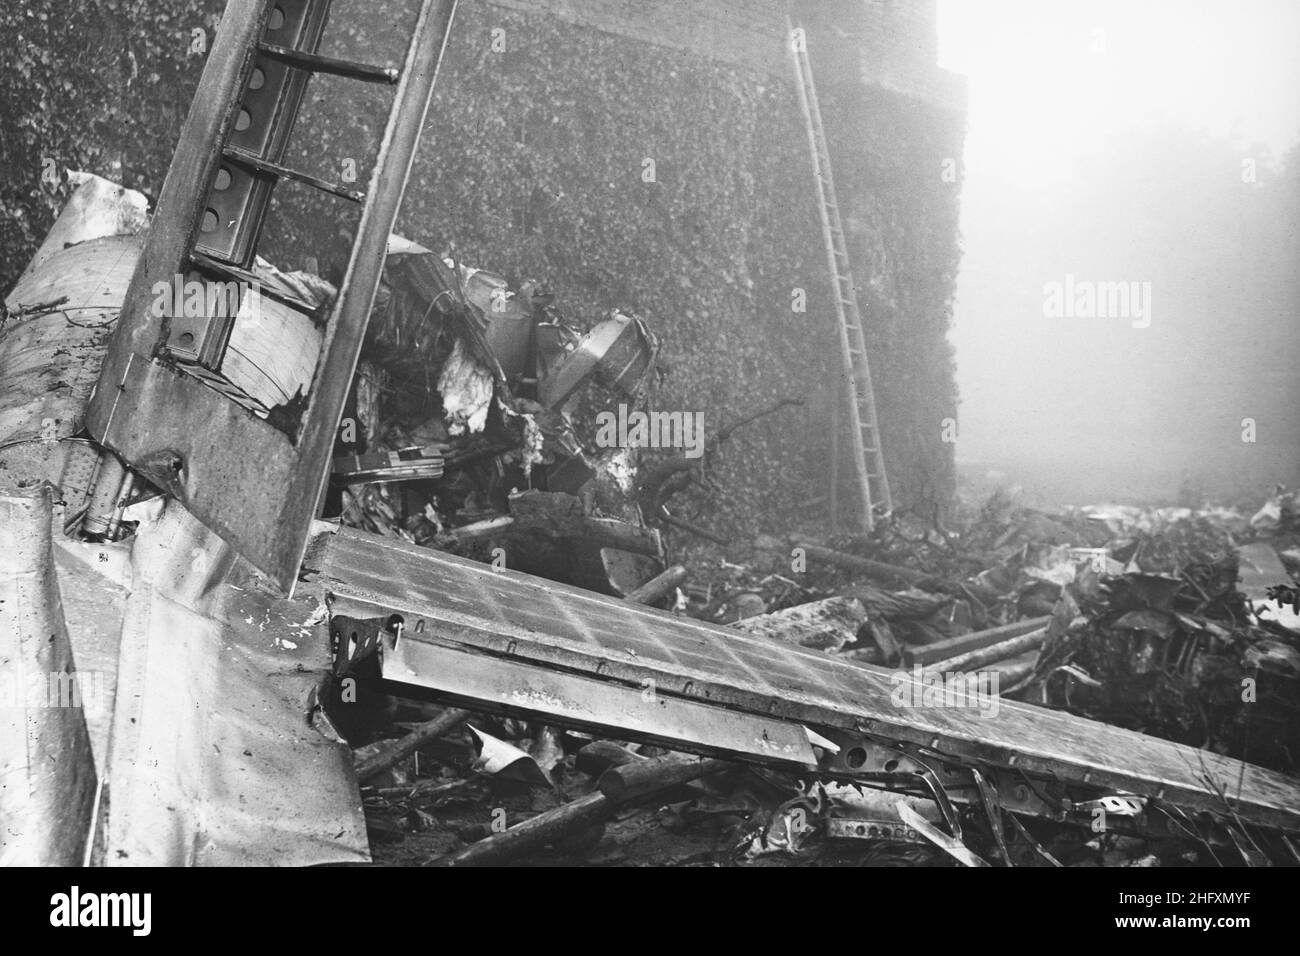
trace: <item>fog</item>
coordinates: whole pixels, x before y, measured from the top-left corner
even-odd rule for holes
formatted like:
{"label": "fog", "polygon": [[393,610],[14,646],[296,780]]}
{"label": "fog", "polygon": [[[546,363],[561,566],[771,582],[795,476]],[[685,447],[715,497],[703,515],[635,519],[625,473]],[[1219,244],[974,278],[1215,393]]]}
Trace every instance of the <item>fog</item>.
{"label": "fog", "polygon": [[1022,485],[1029,498],[1055,504],[1115,500],[1139,501],[1258,500],[1275,482],[1300,483],[1300,321],[1296,267],[1300,256],[1300,56],[1300,3],[1274,2],[939,0],[940,64],[968,77],[969,105],[961,216],[964,256],[958,281],[953,332],[961,397],[957,459],[964,478]]}

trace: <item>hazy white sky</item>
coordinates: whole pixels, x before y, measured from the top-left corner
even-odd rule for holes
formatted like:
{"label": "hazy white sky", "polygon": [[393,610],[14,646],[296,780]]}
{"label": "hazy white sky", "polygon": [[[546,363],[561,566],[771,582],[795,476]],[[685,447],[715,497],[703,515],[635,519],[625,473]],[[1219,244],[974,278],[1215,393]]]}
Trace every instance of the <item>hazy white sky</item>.
{"label": "hazy white sky", "polygon": [[1053,427],[1047,405],[1026,397],[1036,389],[1082,387],[1062,372],[1059,382],[1033,378],[1049,348],[1028,340],[1044,338],[1033,319],[998,307],[1013,300],[1015,285],[1038,288],[1045,276],[1016,276],[1016,264],[998,255],[1010,229],[1034,235],[1050,234],[1060,203],[1041,201],[1068,189],[1076,169],[1134,126],[1161,118],[1233,140],[1245,155],[1259,155],[1255,143],[1278,159],[1300,136],[1300,0],[939,0],[940,66],[967,77],[969,102],[961,220],[965,256],[958,282],[953,332],[961,394],[959,460],[996,458],[1015,443],[1032,448]]}
{"label": "hazy white sky", "polygon": [[1300,2],[1291,0],[939,0],[940,65],[969,78],[967,169],[970,176],[990,167],[1023,176],[1027,183],[1050,181],[1069,169],[1073,154],[1104,148],[1106,136],[1161,113],[1215,133],[1263,142],[1278,154],[1300,136]]}

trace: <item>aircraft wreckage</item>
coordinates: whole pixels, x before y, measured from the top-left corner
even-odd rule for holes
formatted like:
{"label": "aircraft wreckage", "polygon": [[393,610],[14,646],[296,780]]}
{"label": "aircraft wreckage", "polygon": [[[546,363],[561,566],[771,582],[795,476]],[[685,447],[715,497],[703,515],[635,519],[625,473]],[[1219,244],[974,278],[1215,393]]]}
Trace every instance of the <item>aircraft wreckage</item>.
{"label": "aircraft wreckage", "polygon": [[[325,5],[282,2],[276,25],[261,2],[231,2],[151,219],[142,196],[88,176],[9,296],[0,337],[0,655],[7,706],[0,708],[0,864],[317,864],[370,858],[353,753],[340,736],[351,688],[439,701],[920,799],[938,810],[931,824],[908,809],[901,819],[963,859],[959,807],[1087,824],[1102,807],[1135,834],[1194,827],[1208,840],[1229,841],[1240,827],[1282,835],[1300,833],[1300,784],[1285,775],[1191,747],[1014,700],[979,706],[928,706],[933,690],[918,671],[907,695],[891,671],[625,600],[663,567],[659,535],[641,519],[626,449],[594,449],[566,404],[593,379],[635,403],[658,344],[639,317],[616,312],[580,333],[535,283],[518,286],[391,234],[455,4],[424,3],[403,69],[387,71],[310,54]],[[286,182],[349,193],[280,165],[308,71],[395,85],[396,95],[368,190],[347,197],[363,209],[338,281],[278,270],[257,255],[260,223],[274,187]],[[872,821],[850,817],[830,821],[849,835]]]}

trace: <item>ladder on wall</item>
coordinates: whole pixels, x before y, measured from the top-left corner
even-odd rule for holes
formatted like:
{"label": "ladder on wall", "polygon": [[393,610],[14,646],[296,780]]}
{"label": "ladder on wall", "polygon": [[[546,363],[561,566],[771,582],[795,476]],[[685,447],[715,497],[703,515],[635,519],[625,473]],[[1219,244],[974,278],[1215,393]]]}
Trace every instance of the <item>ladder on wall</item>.
{"label": "ladder on wall", "polygon": [[832,175],[831,161],[807,50],[806,35],[802,28],[790,28],[788,34],[795,67],[796,85],[813,161],[820,215],[836,313],[843,367],[848,387],[851,447],[857,478],[859,505],[859,523],[862,530],[872,531],[876,517],[892,512],[892,502],[881,445],[873,388],[862,322]]}
{"label": "ladder on wall", "polygon": [[[320,54],[331,0],[229,0],[158,201],[145,247],[137,265],[87,418],[91,434],[189,509],[285,591],[291,590],[328,473],[335,436],[382,273],[386,245],[400,208],[454,15],[457,0],[422,0],[401,68],[355,62]],[[235,317],[156,315],[150,305],[157,283],[170,283],[175,275],[204,284],[255,288],[324,328],[309,392],[270,410],[234,386],[221,372]],[[260,282],[256,257],[272,195],[287,184],[310,189],[361,207],[337,294],[324,303],[311,303]],[[310,77],[320,74],[394,89],[367,187],[364,191],[288,167],[284,159]],[[279,199],[294,203],[292,191]]]}

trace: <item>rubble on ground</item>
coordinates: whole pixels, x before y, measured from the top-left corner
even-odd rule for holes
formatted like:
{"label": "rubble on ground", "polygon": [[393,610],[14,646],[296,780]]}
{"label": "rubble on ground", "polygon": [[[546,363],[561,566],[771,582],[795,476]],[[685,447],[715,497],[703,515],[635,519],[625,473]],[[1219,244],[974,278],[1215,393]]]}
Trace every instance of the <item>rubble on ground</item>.
{"label": "rubble on ground", "polygon": [[[1245,555],[1267,548],[1291,577],[1267,585],[1276,591],[1300,584],[1300,531],[1291,520],[1262,524],[1232,510],[1091,507],[1050,514],[1018,506],[997,494],[976,513],[948,528],[901,515],[881,523],[872,536],[760,536],[721,548],[691,536],[672,553],[680,585],[657,599],[675,612],[857,661],[893,667],[997,672],[1002,696],[1063,710],[1295,774],[1300,757],[1300,630],[1285,623],[1291,591],[1274,600],[1253,600],[1239,575]],[[942,802],[908,796],[902,808],[879,791],[590,736],[474,714],[458,727],[363,790],[377,861],[442,865],[541,864],[604,865],[1023,865],[1108,866],[1207,865],[1293,859],[1294,845],[1283,838],[1267,847],[1249,836],[1225,847],[1193,827],[1165,839],[994,812],[973,804],[954,812],[963,837],[955,843],[943,828]],[[530,781],[488,773],[479,755],[482,732],[496,733],[537,762]],[[611,769],[630,764],[646,775],[635,796],[611,799]],[[373,731],[387,737],[414,726],[409,719]],[[1122,815],[1125,800],[1117,796],[1106,809]]]}

